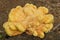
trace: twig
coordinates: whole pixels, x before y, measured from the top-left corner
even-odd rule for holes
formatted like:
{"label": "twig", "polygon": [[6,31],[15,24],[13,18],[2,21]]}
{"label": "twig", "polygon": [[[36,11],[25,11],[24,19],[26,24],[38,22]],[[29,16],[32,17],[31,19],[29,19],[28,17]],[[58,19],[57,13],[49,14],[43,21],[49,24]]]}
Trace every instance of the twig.
{"label": "twig", "polygon": [[53,31],[59,27],[60,25],[60,24],[59,24],[55,26],[52,31]]}

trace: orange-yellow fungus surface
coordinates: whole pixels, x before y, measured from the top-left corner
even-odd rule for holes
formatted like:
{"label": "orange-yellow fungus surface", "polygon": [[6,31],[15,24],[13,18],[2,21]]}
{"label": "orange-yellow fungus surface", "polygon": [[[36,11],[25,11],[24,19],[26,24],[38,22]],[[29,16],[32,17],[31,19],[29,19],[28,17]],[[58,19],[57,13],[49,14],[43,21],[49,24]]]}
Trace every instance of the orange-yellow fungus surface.
{"label": "orange-yellow fungus surface", "polygon": [[48,33],[53,27],[54,17],[51,13],[50,15],[49,12],[48,8],[40,6],[41,7],[38,7],[32,4],[27,3],[24,7],[18,6],[16,8],[12,8],[10,12],[8,17],[8,21],[3,24],[3,27],[8,35],[10,36],[14,36],[19,34],[23,34],[21,33],[25,32],[29,35],[37,36],[41,38],[44,38],[45,34],[43,33]]}

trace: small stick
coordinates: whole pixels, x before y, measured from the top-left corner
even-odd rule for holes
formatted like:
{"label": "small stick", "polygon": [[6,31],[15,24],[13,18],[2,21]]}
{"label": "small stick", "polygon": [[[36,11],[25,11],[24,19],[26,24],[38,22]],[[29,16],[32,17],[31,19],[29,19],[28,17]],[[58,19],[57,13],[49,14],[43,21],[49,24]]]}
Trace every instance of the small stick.
{"label": "small stick", "polygon": [[53,31],[59,27],[60,25],[60,24],[59,24],[55,26],[52,31]]}

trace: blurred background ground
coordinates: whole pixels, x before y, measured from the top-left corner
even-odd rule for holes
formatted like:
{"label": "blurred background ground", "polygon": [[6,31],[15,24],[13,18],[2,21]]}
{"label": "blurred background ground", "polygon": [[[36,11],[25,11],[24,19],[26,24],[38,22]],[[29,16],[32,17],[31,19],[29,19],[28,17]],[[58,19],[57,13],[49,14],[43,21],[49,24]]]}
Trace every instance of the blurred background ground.
{"label": "blurred background ground", "polygon": [[49,13],[52,13],[53,14],[55,19],[54,22],[54,26],[58,25],[59,23],[60,25],[60,0],[0,0],[0,31],[4,31],[2,32],[3,38],[1,39],[0,40],[60,40],[60,26],[53,31],[54,32],[48,32],[50,33],[46,34],[45,38],[41,39],[37,37],[31,36],[28,35],[24,33],[21,35],[16,36],[14,37],[10,37],[6,36],[6,32],[5,34],[2,24],[3,26],[3,23],[7,21],[8,15],[11,9],[12,8],[17,6],[18,5],[24,6],[26,3],[31,3],[37,6],[37,7],[42,6],[44,6],[48,8],[49,9]]}

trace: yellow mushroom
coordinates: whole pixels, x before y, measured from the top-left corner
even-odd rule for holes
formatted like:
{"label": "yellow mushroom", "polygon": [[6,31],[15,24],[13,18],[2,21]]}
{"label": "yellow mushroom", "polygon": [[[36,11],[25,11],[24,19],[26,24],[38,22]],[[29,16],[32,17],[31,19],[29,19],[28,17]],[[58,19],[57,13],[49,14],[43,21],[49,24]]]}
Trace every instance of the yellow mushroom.
{"label": "yellow mushroom", "polygon": [[46,14],[48,15],[44,15],[44,17],[42,21],[42,22],[47,23],[53,23],[54,19],[54,18],[52,14]]}
{"label": "yellow mushroom", "polygon": [[[9,14],[9,20],[13,21],[22,21],[25,17],[24,12],[23,14],[23,10],[21,6],[17,6],[16,8],[11,9],[10,13]],[[17,19],[18,19],[19,20],[17,20]]]}
{"label": "yellow mushroom", "polygon": [[[48,8],[44,7],[41,6],[37,8],[34,4],[31,4],[27,3],[27,5],[26,3],[24,7],[18,6],[16,8],[12,8],[10,12],[8,17],[8,21],[3,24],[3,27],[8,35],[10,36],[14,36],[19,34],[23,34],[21,33],[25,32],[29,35],[37,36],[41,38],[44,38],[45,34],[43,33],[47,33],[53,28],[54,16],[52,14],[48,14],[49,11]],[[26,32],[26,30],[27,30],[27,31]]]}
{"label": "yellow mushroom", "polygon": [[44,38],[45,35],[43,34],[45,33],[40,30],[37,30],[38,36],[38,37],[43,38]]}
{"label": "yellow mushroom", "polygon": [[15,24],[17,29],[22,32],[25,32],[26,28],[20,23],[17,23]]}
{"label": "yellow mushroom", "polygon": [[8,22],[5,22],[3,25],[3,27],[8,35],[11,36],[15,36],[19,34],[21,34],[21,32],[14,30],[16,31],[11,30],[9,26]]}
{"label": "yellow mushroom", "polygon": [[38,7],[38,9],[41,13],[46,14],[50,11],[48,11],[48,8],[44,7],[40,6],[42,7]]}
{"label": "yellow mushroom", "polygon": [[45,28],[47,28],[47,29],[46,33],[51,32],[49,31],[53,28],[53,24],[51,23],[49,24],[45,24]]}
{"label": "yellow mushroom", "polygon": [[36,10],[37,9],[35,5],[31,4],[28,4],[28,3],[24,6],[23,10],[24,8],[24,13],[27,15],[33,16]]}
{"label": "yellow mushroom", "polygon": [[16,25],[15,27],[14,22],[8,22],[8,24],[11,30],[17,30]]}
{"label": "yellow mushroom", "polygon": [[38,34],[36,30],[33,32],[33,36],[38,36]]}

